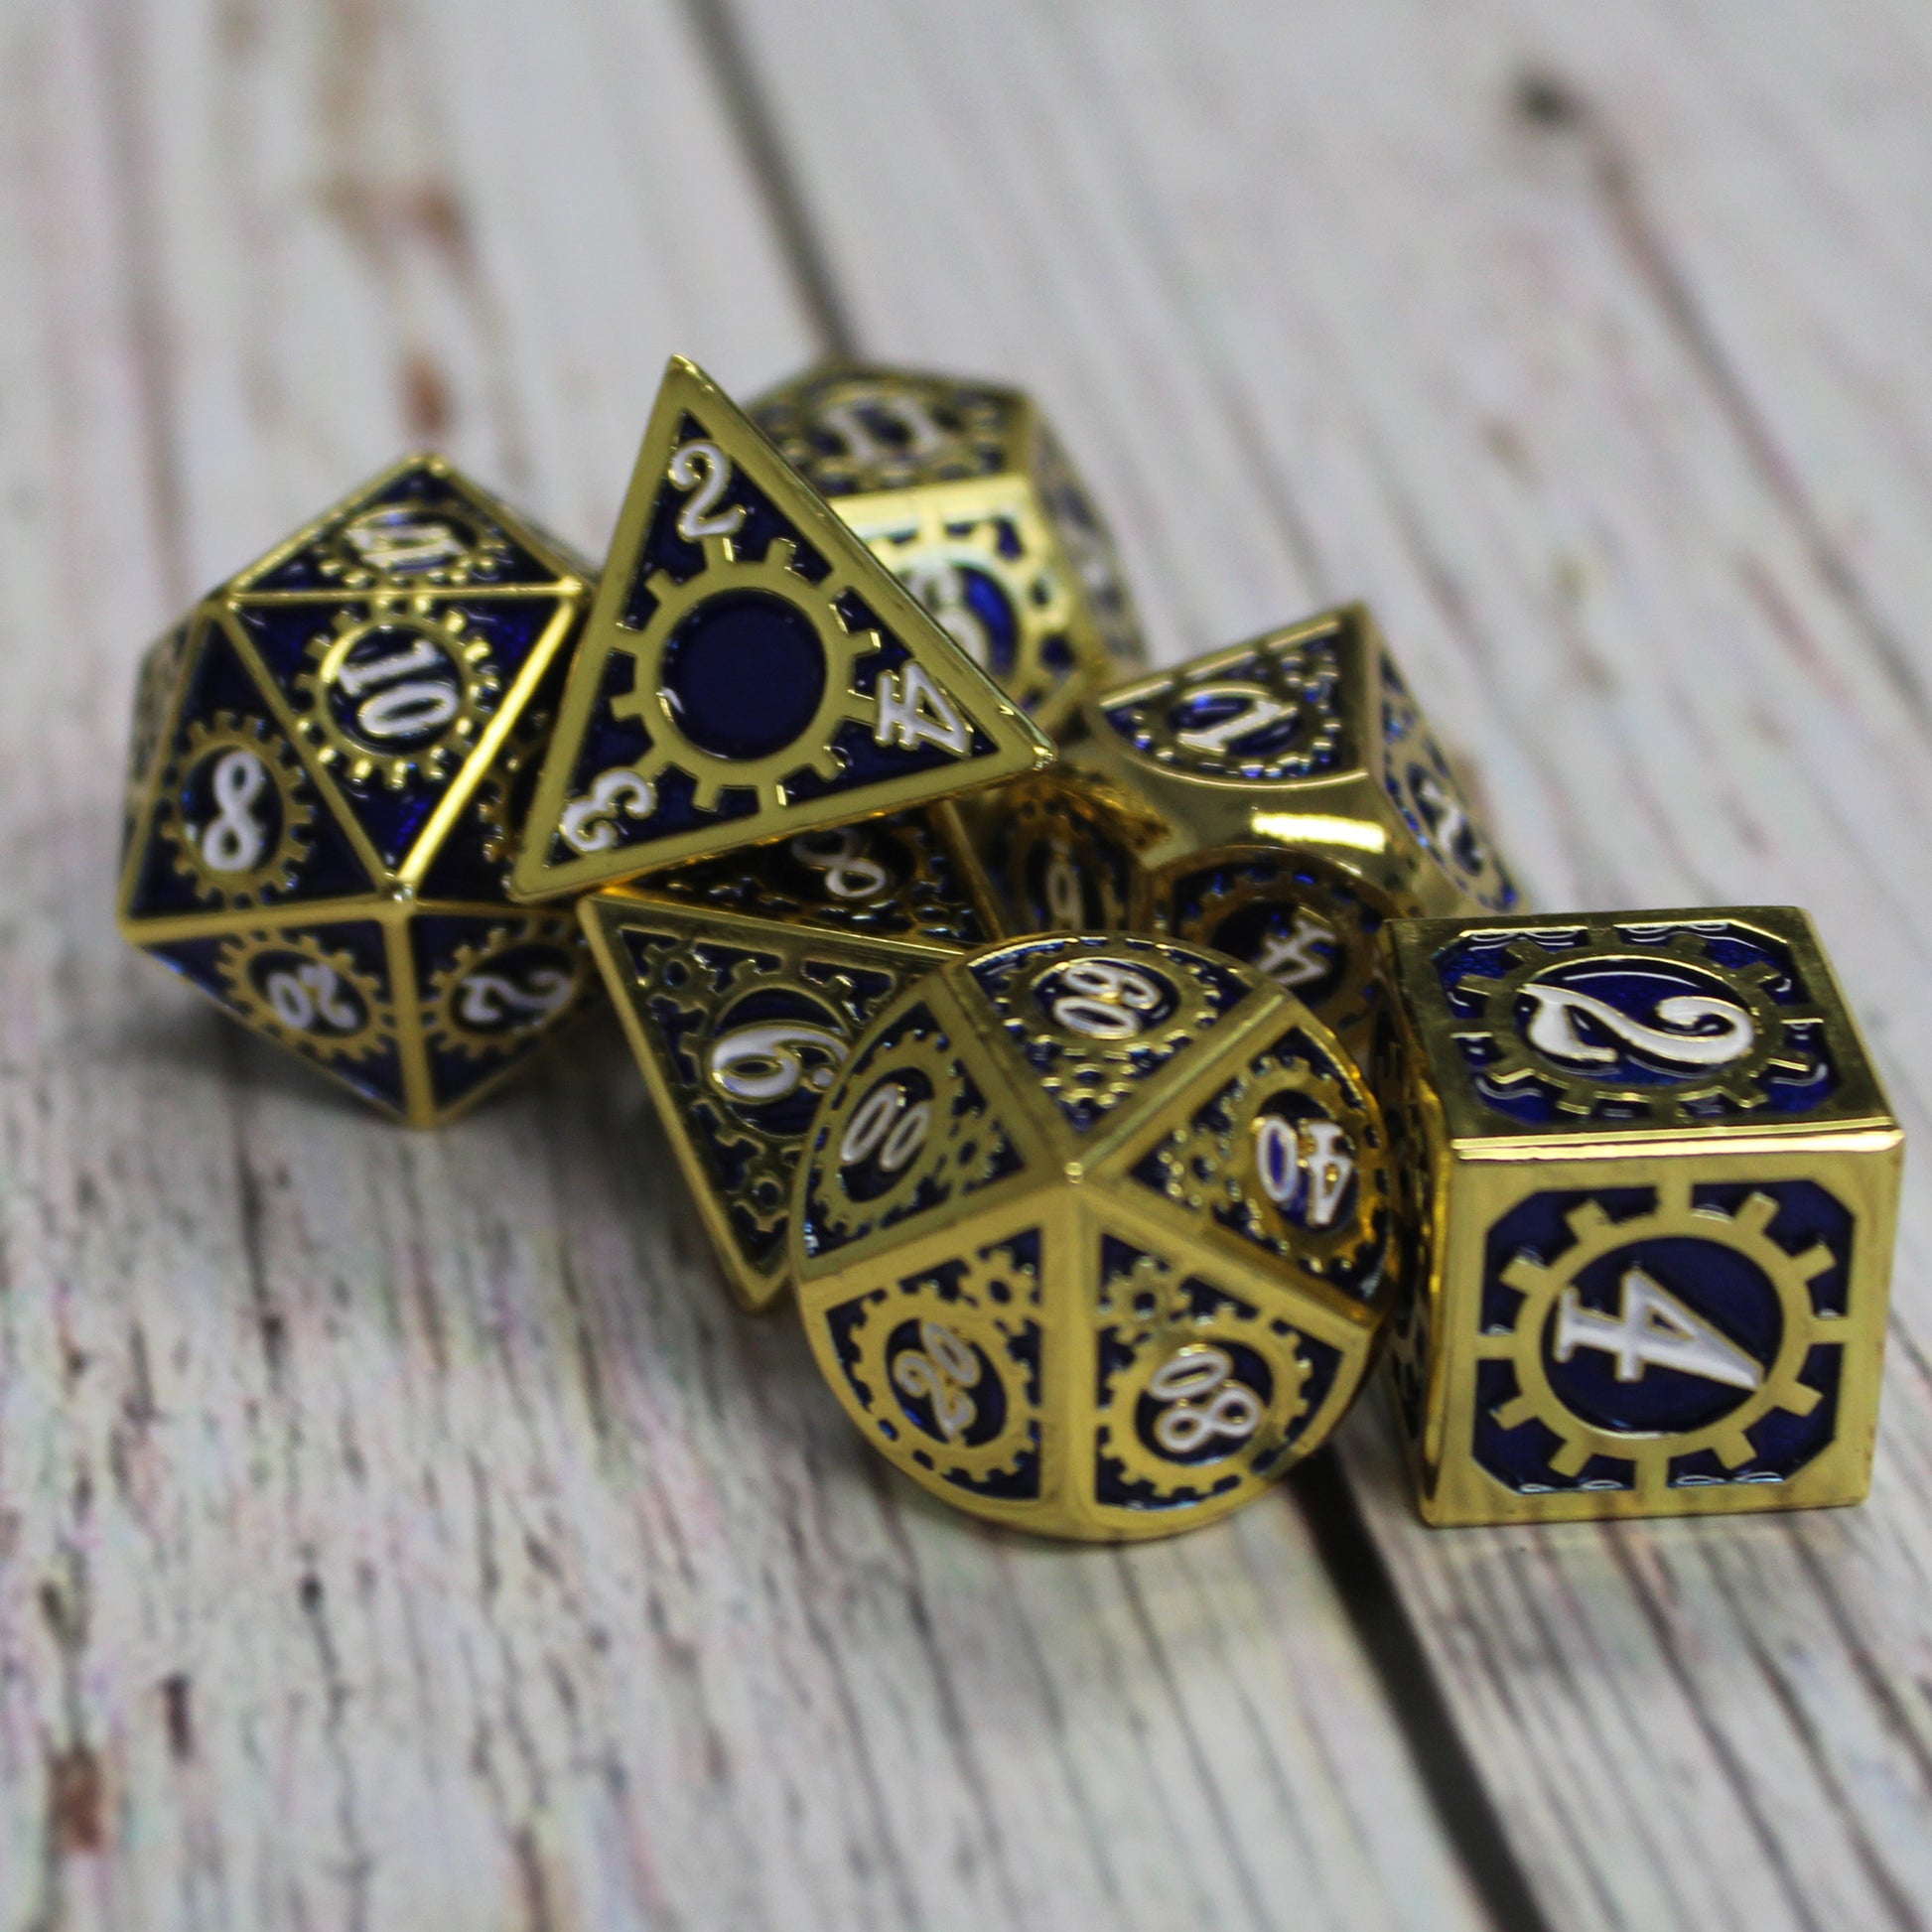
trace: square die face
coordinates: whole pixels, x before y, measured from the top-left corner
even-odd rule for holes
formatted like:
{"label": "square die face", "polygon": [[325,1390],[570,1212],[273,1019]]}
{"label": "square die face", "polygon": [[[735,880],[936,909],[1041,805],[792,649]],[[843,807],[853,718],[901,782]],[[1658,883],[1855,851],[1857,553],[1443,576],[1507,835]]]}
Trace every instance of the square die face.
{"label": "square die face", "polygon": [[1679,1132],[1708,1138],[1728,1131],[1813,1130],[1890,1122],[1888,1109],[1808,917],[1791,908],[1707,909],[1492,921],[1403,920],[1390,924],[1383,945],[1425,1080],[1440,1094],[1449,1137],[1458,1142]]}
{"label": "square die face", "polygon": [[1745,1509],[1857,1500],[1867,1482],[1884,1321],[1896,1162],[1889,1150],[1773,1156],[1735,1152],[1705,1161],[1569,1162],[1531,1174],[1487,1164],[1451,1180],[1449,1291],[1430,1401],[1443,1406],[1442,1466],[1424,1508],[1435,1520],[1456,1522]]}

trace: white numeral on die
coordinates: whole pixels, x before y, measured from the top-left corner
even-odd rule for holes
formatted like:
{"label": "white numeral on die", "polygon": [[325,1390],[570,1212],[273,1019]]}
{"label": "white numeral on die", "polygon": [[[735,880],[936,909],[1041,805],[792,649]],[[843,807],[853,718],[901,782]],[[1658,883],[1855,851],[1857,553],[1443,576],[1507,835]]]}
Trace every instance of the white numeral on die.
{"label": "white numeral on die", "polygon": [[917,663],[907,663],[898,671],[888,669],[879,675],[875,740],[881,746],[896,742],[900,750],[915,751],[922,742],[938,745],[954,757],[964,757],[971,749],[970,731],[949,698]]}
{"label": "white numeral on die", "polygon": [[1174,1455],[1190,1455],[1218,1437],[1236,1445],[1251,1437],[1262,1419],[1262,1401],[1244,1384],[1232,1380],[1234,1363],[1221,1348],[1203,1344],[1185,1347],[1166,1362],[1148,1381],[1148,1394],[1155,1402],[1166,1405],[1152,1429],[1158,1446]]}

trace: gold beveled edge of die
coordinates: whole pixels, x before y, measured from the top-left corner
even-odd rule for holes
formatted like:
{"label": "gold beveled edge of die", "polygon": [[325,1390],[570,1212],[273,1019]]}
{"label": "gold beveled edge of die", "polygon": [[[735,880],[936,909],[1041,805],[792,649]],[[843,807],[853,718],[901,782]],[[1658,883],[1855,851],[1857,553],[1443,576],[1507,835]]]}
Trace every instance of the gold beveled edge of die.
{"label": "gold beveled edge of die", "polygon": [[[828,562],[846,558],[860,580],[860,593],[915,660],[933,654],[964,669],[971,699],[952,689],[974,727],[993,740],[994,750],[973,762],[993,767],[966,781],[935,785],[930,771],[912,772],[866,788],[861,796],[832,792],[788,809],[786,834],[877,817],[997,784],[1052,762],[1053,744],[956,644],[800,474],[789,465],[743,407],[688,357],[670,356],[632,467],[611,546],[525,819],[508,895],[519,903],[539,903],[729,850],[739,839],[719,836],[724,820],[657,841],[646,852],[631,848],[552,865],[547,854],[612,650],[609,633],[621,630],[630,571],[642,547],[662,480],[655,460],[689,410],[723,411],[724,421],[709,433],[731,435],[731,455]],[[530,833],[544,827],[541,845]]]}
{"label": "gold beveled edge of die", "polygon": [[[1601,1153],[1515,1171],[1492,1162],[1461,1167],[1451,1183],[1457,1192],[1438,1270],[1426,1404],[1441,1446],[1433,1460],[1406,1442],[1418,1512],[1433,1527],[1717,1514],[1849,1505],[1863,1499],[1869,1486],[1880,1397],[1903,1151],[1902,1133],[1873,1149],[1822,1149],[1815,1141],[1702,1148],[1691,1186],[1809,1180],[1828,1171],[1855,1220],[1844,1320],[1853,1328],[1841,1345],[1838,1425],[1831,1445],[1795,1477],[1781,1481],[1525,1494],[1509,1489],[1475,1464],[1472,1444],[1476,1412],[1474,1361],[1480,1333],[1480,1300],[1489,1231],[1501,1216],[1534,1194],[1655,1184],[1655,1151],[1624,1147],[1617,1162],[1632,1171],[1621,1184]],[[1461,1320],[1441,1320],[1459,1309]]]}
{"label": "gold beveled edge of die", "polygon": [[[858,935],[807,925],[793,925],[647,896],[625,885],[587,895],[575,902],[575,910],[684,1178],[695,1200],[734,1299],[748,1311],[757,1312],[775,1304],[792,1281],[790,1226],[795,1207],[796,1186],[788,1188],[777,1262],[760,1271],[744,1256],[685,1121],[664,1040],[637,1011],[634,976],[619,936],[626,927],[668,928],[687,942],[713,938],[785,955],[790,963],[817,953],[898,974],[899,983],[880,1010],[882,1015],[911,991],[912,984],[958,953],[922,942]],[[801,1140],[793,1156],[794,1180],[806,1146]]]}
{"label": "gold beveled edge of die", "polygon": [[[1667,1154],[1682,1146],[1705,1151],[1728,1141],[1773,1146],[1800,1139],[1814,1144],[1849,1136],[1861,1145],[1902,1132],[1857,1022],[1808,912],[1793,906],[1703,906],[1390,919],[1378,938],[1392,1009],[1400,1020],[1404,1040],[1440,1096],[1449,1141],[1457,1161],[1569,1159],[1586,1140],[1610,1154],[1643,1148]],[[1593,924],[1636,927],[1695,926],[1718,922],[1752,927],[1789,951],[1822,1022],[1829,1053],[1840,1076],[1839,1093],[1810,1114],[1768,1118],[1746,1113],[1677,1126],[1581,1119],[1572,1127],[1520,1123],[1481,1102],[1454,1039],[1463,1027],[1450,1012],[1433,962],[1446,945],[1481,935],[1557,933]]]}

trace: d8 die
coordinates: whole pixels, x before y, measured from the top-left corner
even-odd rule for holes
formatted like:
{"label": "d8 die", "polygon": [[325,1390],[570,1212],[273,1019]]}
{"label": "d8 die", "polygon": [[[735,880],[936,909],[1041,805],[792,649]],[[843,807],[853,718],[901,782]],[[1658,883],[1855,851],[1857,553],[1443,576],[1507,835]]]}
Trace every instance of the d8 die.
{"label": "d8 die", "polygon": [[1049,763],[1052,746],[854,535],[725,394],[690,361],[673,357],[659,390],[525,825],[512,887],[521,898],[543,900],[735,849],[937,801]]}
{"label": "d8 die", "polygon": [[951,807],[797,835],[787,842],[676,869],[587,897],[578,906],[592,946],[736,1299],[751,1311],[770,1306],[787,1286],[786,1217],[794,1168],[815,1108],[873,1016],[903,988],[946,959],[982,946],[996,935],[983,880]]}
{"label": "d8 die", "polygon": [[1057,440],[1028,396],[995,386],[855,363],[833,362],[766,393],[752,409],[761,429],[971,656],[1049,731],[1057,729],[1081,696],[1144,660],[1138,625],[1113,545]]}
{"label": "d8 die", "polygon": [[1417,1176],[1423,1257],[1391,1341],[1391,1375],[1426,1518],[1440,1524],[1732,1510],[1855,1502],[1868,1486],[1902,1139],[1812,928],[1801,911],[1768,909],[1394,922],[1382,936],[1395,993],[1383,1066],[1401,1166]]}
{"label": "d8 die", "polygon": [[1129,926],[1210,945],[1250,963],[1304,1001],[1353,1047],[1365,1045],[1375,993],[1373,934],[1388,915],[1511,909],[1518,895],[1364,608],[1356,605],[1103,692],[1085,705],[1058,766],[1006,789],[995,807],[988,848],[1012,926],[1020,930]]}
{"label": "d8 die", "polygon": [[846,1060],[815,1122],[794,1186],[790,1240],[801,1310],[818,1363],[858,1428],[898,1467],[959,1508],[1044,1534],[1099,1539],[1165,1535],[1227,1513],[1326,1437],[1360,1385],[1387,1302],[1390,1168],[1378,1109],[1331,1035],[1271,982],[1223,958],[1169,941],[1117,935],[1037,938],[995,947],[944,967],[892,1002]]}
{"label": "d8 die", "polygon": [[147,654],[139,683],[118,911],[124,935],[248,1023],[395,1115],[423,1126],[470,1104],[530,1051],[587,994],[594,980],[573,918],[518,909],[505,898],[513,831],[592,589],[583,563],[435,457],[415,456],[379,477],[212,593]]}

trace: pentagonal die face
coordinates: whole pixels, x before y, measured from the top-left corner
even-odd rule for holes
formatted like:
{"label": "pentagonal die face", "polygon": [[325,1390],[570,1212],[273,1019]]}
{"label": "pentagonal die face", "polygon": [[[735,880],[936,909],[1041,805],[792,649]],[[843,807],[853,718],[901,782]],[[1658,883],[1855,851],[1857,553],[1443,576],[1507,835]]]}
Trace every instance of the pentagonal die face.
{"label": "pentagonal die face", "polygon": [[1074,470],[1027,397],[994,386],[876,366],[839,363],[822,366],[768,393],[753,407],[759,426],[974,660],[1049,731],[1057,728],[1081,696],[1142,659],[1139,629],[1113,545]]}
{"label": "pentagonal die face", "polygon": [[589,991],[588,963],[570,920],[511,908],[504,894],[515,822],[590,591],[573,558],[436,458],[412,458],[373,481],[212,595],[148,654],[137,701],[119,913],[124,933],[239,1017],[391,1112],[423,1124],[467,1104],[518,1062]]}
{"label": "pentagonal die face", "polygon": [[1379,1115],[1330,1035],[1263,981],[1193,949],[1116,936],[1029,941],[979,954],[923,981],[887,1011],[860,1044],[814,1125],[792,1211],[801,1308],[822,1369],[862,1432],[900,1467],[955,1505],[1044,1533],[1088,1538],[1167,1535],[1233,1509],[1325,1436],[1356,1391],[1385,1304],[1389,1170]]}
{"label": "pentagonal die face", "polygon": [[1792,910],[1753,907],[1496,923],[1397,922],[1387,943],[1395,979],[1403,1078],[1402,1135],[1429,1180],[1431,1244],[1415,1304],[1399,1312],[1391,1357],[1398,1414],[1412,1446],[1425,1514],[1439,1523],[1698,1512],[1855,1501],[1868,1484],[1902,1140],[1807,919]]}
{"label": "pentagonal die face", "polygon": [[1011,923],[1035,930],[1123,923],[1230,951],[1297,995],[1357,1049],[1366,1044],[1376,1002],[1375,933],[1390,914],[1510,908],[1517,894],[1365,611],[1355,606],[1108,691],[1088,704],[1060,766],[1004,791],[986,840]]}

